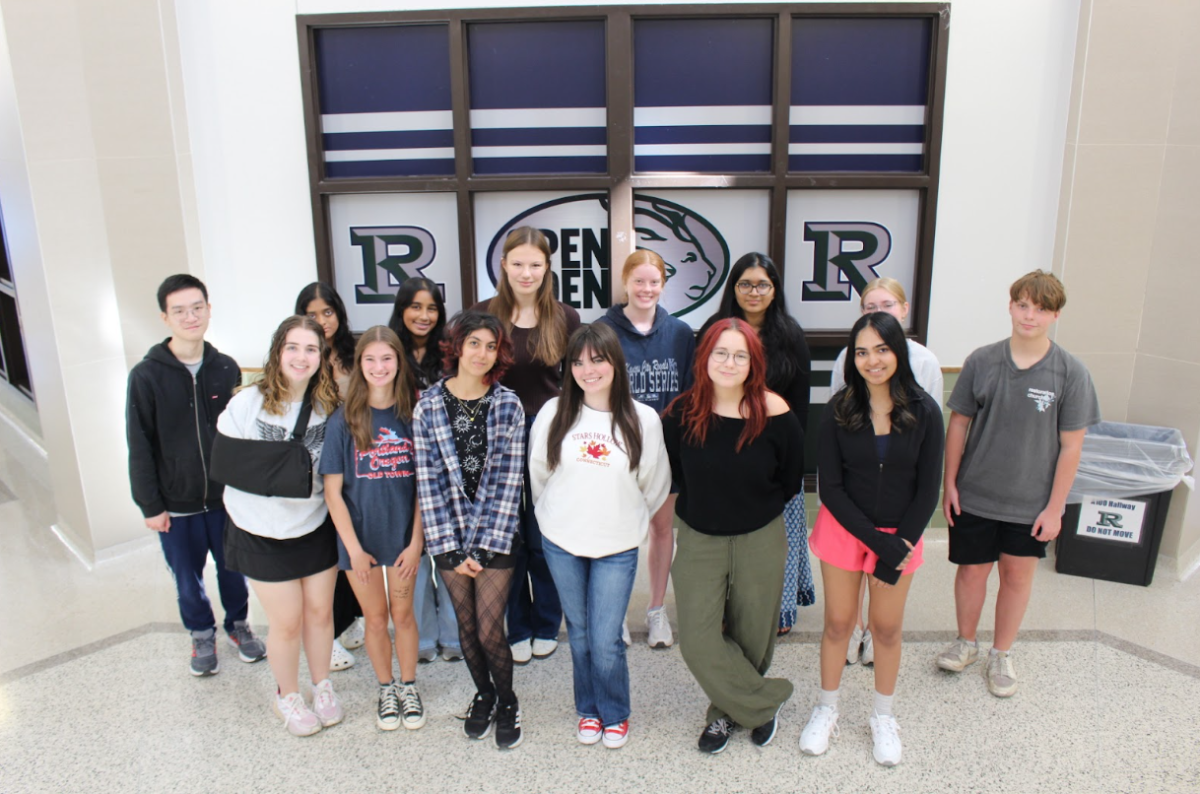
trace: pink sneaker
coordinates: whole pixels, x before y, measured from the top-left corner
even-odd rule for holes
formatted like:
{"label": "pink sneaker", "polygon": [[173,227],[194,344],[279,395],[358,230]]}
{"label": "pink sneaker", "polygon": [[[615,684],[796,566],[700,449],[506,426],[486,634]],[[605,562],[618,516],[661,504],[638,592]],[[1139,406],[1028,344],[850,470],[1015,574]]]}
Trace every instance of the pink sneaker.
{"label": "pink sneaker", "polygon": [[317,716],[312,712],[298,692],[294,692],[284,697],[275,697],[273,706],[275,712],[283,721],[285,726],[292,735],[299,736],[307,736],[315,734],[321,730],[321,723]]}
{"label": "pink sneaker", "polygon": [[331,681],[328,678],[313,685],[312,690],[313,711],[323,727],[329,727],[340,723],[344,716],[344,710],[333,688]]}

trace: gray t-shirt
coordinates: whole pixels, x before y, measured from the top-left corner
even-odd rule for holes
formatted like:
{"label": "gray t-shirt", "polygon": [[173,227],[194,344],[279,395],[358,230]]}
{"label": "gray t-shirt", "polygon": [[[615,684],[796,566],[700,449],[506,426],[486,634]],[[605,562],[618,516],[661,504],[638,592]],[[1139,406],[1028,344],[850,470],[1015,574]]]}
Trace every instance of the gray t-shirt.
{"label": "gray t-shirt", "polygon": [[1012,360],[1009,339],[979,348],[969,355],[946,407],[972,419],[957,481],[961,510],[985,518],[1031,525],[1048,503],[1060,449],[1059,432],[1083,429],[1100,421],[1100,406],[1089,372],[1081,362],[1054,343],[1044,358],[1026,370],[1018,369]]}

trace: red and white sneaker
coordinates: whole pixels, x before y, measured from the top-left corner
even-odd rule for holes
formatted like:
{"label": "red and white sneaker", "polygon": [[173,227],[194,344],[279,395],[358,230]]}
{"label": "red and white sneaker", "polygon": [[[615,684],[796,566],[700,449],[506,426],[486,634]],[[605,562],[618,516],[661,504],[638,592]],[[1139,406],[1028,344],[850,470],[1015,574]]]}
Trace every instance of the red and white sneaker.
{"label": "red and white sneaker", "polygon": [[578,724],[577,737],[579,742],[585,745],[593,745],[601,741],[603,731],[603,727],[600,721],[594,718],[581,718]]}
{"label": "red and white sneaker", "polygon": [[618,724],[606,727],[603,732],[603,743],[606,748],[613,749],[617,749],[625,745],[628,739],[629,729],[629,721],[625,720]]}

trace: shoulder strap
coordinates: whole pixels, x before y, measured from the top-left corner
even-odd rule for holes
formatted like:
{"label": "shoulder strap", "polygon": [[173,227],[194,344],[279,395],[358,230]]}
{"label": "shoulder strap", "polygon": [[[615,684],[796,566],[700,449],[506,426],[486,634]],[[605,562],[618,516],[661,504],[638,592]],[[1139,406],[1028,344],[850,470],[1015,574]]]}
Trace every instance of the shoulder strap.
{"label": "shoulder strap", "polygon": [[314,389],[314,383],[311,379],[303,398],[301,409],[291,436],[291,441],[303,441],[311,415],[312,409],[312,393]]}

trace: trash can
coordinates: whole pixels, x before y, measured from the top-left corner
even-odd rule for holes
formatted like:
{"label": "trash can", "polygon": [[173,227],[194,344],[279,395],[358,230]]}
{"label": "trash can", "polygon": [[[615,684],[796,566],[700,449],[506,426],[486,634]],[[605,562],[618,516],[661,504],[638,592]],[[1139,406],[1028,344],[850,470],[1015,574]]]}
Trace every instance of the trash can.
{"label": "trash can", "polygon": [[1071,491],[1056,548],[1056,572],[1148,587],[1152,580],[1172,491],[1181,481],[1193,489],[1194,480],[1186,474],[1193,467],[1181,432],[1176,429],[1108,422],[1102,422],[1090,428],[1085,437],[1079,469]]}

